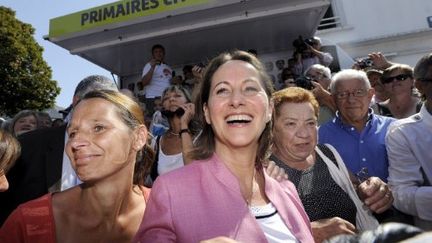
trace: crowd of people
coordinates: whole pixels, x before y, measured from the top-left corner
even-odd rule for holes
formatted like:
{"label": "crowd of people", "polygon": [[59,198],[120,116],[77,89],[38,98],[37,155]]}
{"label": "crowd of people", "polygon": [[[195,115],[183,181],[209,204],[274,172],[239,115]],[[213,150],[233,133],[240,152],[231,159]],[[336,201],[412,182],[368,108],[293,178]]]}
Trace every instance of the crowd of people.
{"label": "crowd of people", "polygon": [[160,44],[153,46],[151,60],[144,66],[140,82],[147,93],[142,98],[120,89],[108,78],[96,74],[83,79],[76,88],[70,112],[64,122],[57,126],[44,114],[26,110],[20,112],[0,130],[0,242],[289,242],[344,242],[369,232],[379,235],[378,228],[390,237],[408,238],[432,229],[432,178],[431,155],[427,152],[432,142],[432,53],[424,56],[413,69],[410,65],[389,62],[380,52],[369,54],[373,66],[365,68],[359,65],[332,74],[328,67],[332,60],[331,55],[320,51],[321,45],[319,37],[302,42],[301,53],[294,53],[293,69],[282,69],[283,86],[277,91],[263,64],[256,55],[243,51],[231,51],[216,56],[206,65],[184,66],[184,78],[173,75],[172,69],[164,62],[165,50]]}

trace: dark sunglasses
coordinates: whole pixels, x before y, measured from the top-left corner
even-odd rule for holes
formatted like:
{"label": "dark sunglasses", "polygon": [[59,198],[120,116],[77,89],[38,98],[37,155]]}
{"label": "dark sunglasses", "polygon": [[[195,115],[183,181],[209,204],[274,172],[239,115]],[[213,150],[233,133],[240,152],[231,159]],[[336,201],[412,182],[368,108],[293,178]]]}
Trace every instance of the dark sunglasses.
{"label": "dark sunglasses", "polygon": [[412,76],[408,74],[401,74],[393,77],[389,77],[385,79],[382,80],[382,82],[383,84],[392,83],[395,79],[399,81],[403,81],[409,78],[412,78]]}

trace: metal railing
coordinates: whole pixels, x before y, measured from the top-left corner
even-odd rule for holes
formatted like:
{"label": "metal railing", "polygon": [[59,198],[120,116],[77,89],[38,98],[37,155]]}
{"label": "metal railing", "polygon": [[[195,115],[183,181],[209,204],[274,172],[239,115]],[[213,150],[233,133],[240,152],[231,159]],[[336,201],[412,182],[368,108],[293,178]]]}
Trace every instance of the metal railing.
{"label": "metal railing", "polygon": [[341,20],[340,16],[332,16],[334,17],[323,18],[320,22],[319,27],[318,25],[318,30],[329,29],[339,27],[341,26]]}

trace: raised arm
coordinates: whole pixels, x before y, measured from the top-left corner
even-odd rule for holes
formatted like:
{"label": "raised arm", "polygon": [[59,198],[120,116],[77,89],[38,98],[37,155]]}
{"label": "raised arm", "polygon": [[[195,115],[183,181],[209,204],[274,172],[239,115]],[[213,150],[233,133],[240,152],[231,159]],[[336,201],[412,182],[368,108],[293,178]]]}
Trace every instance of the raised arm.
{"label": "raised arm", "polygon": [[148,62],[144,68],[143,73],[144,74],[141,79],[141,81],[143,85],[144,88],[146,86],[151,82],[156,65],[156,61],[155,59],[151,59],[149,63]]}

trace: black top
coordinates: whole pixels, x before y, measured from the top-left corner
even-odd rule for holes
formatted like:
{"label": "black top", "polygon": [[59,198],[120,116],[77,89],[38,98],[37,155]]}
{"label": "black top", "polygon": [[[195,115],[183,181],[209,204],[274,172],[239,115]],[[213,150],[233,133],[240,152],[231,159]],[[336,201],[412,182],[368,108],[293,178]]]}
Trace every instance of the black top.
{"label": "black top", "polygon": [[[355,225],[356,225],[356,213],[357,211],[355,205],[349,196],[332,178],[327,166],[320,156],[317,153],[317,158],[315,164],[306,170],[297,170],[289,167],[274,155],[272,155],[270,159],[274,161],[279,167],[283,168],[288,175],[289,179],[296,187],[300,198],[307,214],[311,222],[316,220],[334,217],[339,217],[344,219]],[[326,146],[325,149],[329,149]]]}

